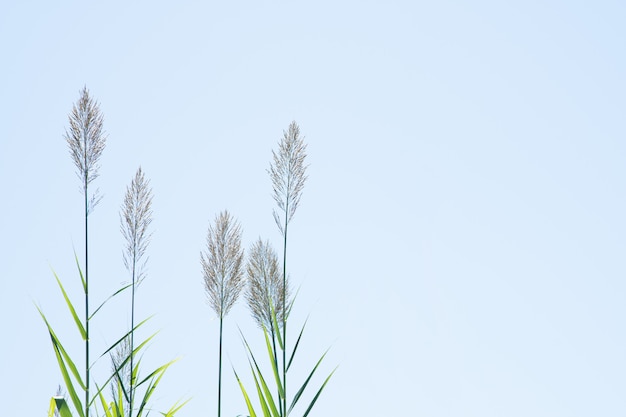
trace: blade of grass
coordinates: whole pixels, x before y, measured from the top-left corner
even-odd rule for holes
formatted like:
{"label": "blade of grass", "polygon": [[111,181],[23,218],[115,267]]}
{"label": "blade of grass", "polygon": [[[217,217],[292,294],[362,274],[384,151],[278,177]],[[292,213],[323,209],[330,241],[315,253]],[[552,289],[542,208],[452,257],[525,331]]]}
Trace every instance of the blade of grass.
{"label": "blade of grass", "polygon": [[51,415],[49,410],[49,416],[52,416],[54,413],[54,409],[58,410],[60,417],[72,417],[72,414],[64,398],[59,396],[56,396],[51,398],[51,406],[50,410],[52,411],[52,415]]}
{"label": "blade of grass", "polygon": [[[274,375],[279,391],[279,396],[284,399],[285,397],[285,392],[283,384],[280,378],[280,374],[277,363],[274,359],[273,352],[269,338],[268,331],[264,328],[264,334],[267,348],[271,363],[272,363],[272,368]],[[252,355],[249,347],[248,349]]]}
{"label": "blade of grass", "polygon": [[99,307],[95,309],[91,315],[89,316],[89,320],[91,320],[100,309],[111,299],[120,293],[132,286],[132,283],[121,288],[111,295],[105,300],[101,303]]}
{"label": "blade of grass", "polygon": [[305,381],[296,394],[293,399],[290,407],[288,412],[289,414],[301,396],[312,377],[315,372],[326,355],[328,351],[328,349],[320,358],[314,367]]}
{"label": "blade of grass", "polygon": [[[256,373],[262,386],[265,397],[267,400],[268,405],[272,412],[272,416],[280,416],[280,414],[276,408],[276,404],[264,378],[258,364],[254,360],[254,365],[256,369]],[[250,363],[251,368],[254,376],[255,371],[252,367],[252,363]],[[256,375],[255,378],[256,380]]]}
{"label": "blade of grass", "polygon": [[248,395],[243,385],[236,372],[233,367],[233,371],[235,375],[245,400],[250,416],[248,417],[257,417]]}
{"label": "blade of grass", "polygon": [[329,375],[324,382],[320,388],[311,402],[305,413],[304,412],[303,417],[307,417],[312,408],[319,397],[322,391],[336,370],[338,368],[335,368]]}
{"label": "blade of grass", "polygon": [[302,336],[306,325],[308,321],[308,316],[302,327],[298,337],[292,353],[289,361],[287,367],[288,371],[294,358]]}
{"label": "blade of grass", "polygon": [[83,287],[84,292],[86,293],[87,291],[87,284],[82,271],[78,257],[78,255],[74,252],[76,264],[78,269],[81,280]]}
{"label": "blade of grass", "polygon": [[62,292],[63,296],[70,311],[83,340],[86,340],[87,335],[84,327],[76,312],[74,307],[69,298],[59,278],[56,273],[52,271],[55,278]]}
{"label": "blade of grass", "polygon": [[252,367],[251,363],[250,365],[254,380],[257,391],[257,393],[261,407],[264,417],[271,417],[271,416],[267,402],[264,396],[258,381],[256,373]]}

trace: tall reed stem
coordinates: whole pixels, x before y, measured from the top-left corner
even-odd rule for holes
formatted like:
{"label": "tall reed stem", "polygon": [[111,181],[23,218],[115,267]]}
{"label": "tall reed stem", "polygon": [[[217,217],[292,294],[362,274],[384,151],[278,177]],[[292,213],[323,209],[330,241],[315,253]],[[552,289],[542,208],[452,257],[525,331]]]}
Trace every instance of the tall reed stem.
{"label": "tall reed stem", "polygon": [[[88,194],[88,173],[86,173],[84,183],[85,207],[85,284],[84,288],[85,296],[85,329],[86,333],[85,350],[86,387],[85,392],[85,417],[89,417],[90,380],[90,369],[89,362],[90,364],[89,333],[89,301],[88,286],[89,282],[88,255],[88,213],[89,209]],[[87,165],[87,155],[85,152],[85,165]]]}
{"label": "tall reed stem", "polygon": [[241,247],[241,228],[239,224],[226,210],[215,218],[214,224],[210,225],[207,235],[207,247],[200,255],[204,281],[204,287],[207,294],[209,303],[220,320],[219,360],[218,383],[218,417],[221,415],[221,385],[222,363],[223,320],[236,301],[244,284],[242,266],[244,253]]}
{"label": "tall reed stem", "polygon": [[85,417],[89,417],[90,389],[90,364],[89,303],[88,230],[88,217],[91,210],[96,206],[100,199],[97,190],[90,199],[88,185],[98,177],[99,161],[106,144],[106,136],[103,131],[103,117],[99,109],[99,105],[90,98],[88,90],[85,86],[80,93],[80,98],[74,105],[72,111],[69,115],[69,129],[66,129],[65,137],[72,159],[77,168],[76,172],[81,181],[81,186],[84,196],[85,220],[85,270],[83,283],[85,296],[85,396],[84,413]]}
{"label": "tall reed stem", "polygon": [[126,241],[126,246],[123,255],[125,266],[131,274],[132,283],[131,296],[131,320],[130,343],[129,396],[128,401],[129,413],[132,414],[134,407],[135,390],[136,390],[134,374],[134,360],[135,298],[137,287],[145,276],[144,268],[146,261],[141,262],[151,238],[148,228],[152,221],[152,191],[149,185],[149,181],[145,177],[141,167],[139,167],[131,183],[127,188],[120,216],[122,233]]}

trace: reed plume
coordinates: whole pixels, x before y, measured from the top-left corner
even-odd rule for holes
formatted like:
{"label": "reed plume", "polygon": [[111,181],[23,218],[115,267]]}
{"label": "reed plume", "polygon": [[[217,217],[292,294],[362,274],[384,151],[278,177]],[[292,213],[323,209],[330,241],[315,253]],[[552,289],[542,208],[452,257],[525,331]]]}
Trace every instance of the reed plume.
{"label": "reed plume", "polygon": [[[279,144],[278,152],[272,150],[273,162],[270,167],[269,172],[273,187],[273,197],[279,210],[273,209],[273,217],[283,237],[283,268],[282,307],[281,305],[283,340],[284,346],[287,347],[287,328],[286,324],[287,312],[286,302],[287,298],[286,292],[287,288],[286,278],[287,274],[287,240],[288,224],[293,217],[300,201],[302,191],[307,178],[305,161],[306,157],[306,145],[304,141],[304,137],[300,136],[300,128],[293,120],[287,131],[283,133],[283,137]],[[287,413],[287,364],[286,349],[282,349],[283,393],[282,411]]]}
{"label": "reed plume", "polygon": [[132,414],[135,386],[135,382],[133,377],[134,361],[134,333],[135,323],[134,319],[135,305],[135,295],[137,287],[145,277],[145,268],[147,260],[144,256],[151,237],[148,229],[152,221],[152,190],[140,166],[127,189],[120,214],[121,224],[120,228],[126,243],[123,253],[123,258],[125,266],[131,275],[132,282],[131,307],[131,328],[129,345],[130,363],[128,368],[129,378],[129,389],[128,410]]}
{"label": "reed plume", "polygon": [[283,292],[283,278],[277,255],[269,242],[260,239],[252,245],[248,256],[246,269],[248,281],[246,296],[247,302],[252,315],[259,327],[274,330],[274,325],[272,317],[272,311],[275,312],[277,324],[282,325],[283,313],[282,307],[284,295],[289,299],[289,283],[286,279],[287,287]]}
{"label": "reed plume", "polygon": [[207,237],[207,246],[205,251],[201,253],[201,263],[203,272],[204,286],[208,299],[209,304],[218,316],[220,321],[219,363],[218,384],[218,417],[221,415],[221,385],[222,363],[223,320],[235,303],[244,285],[243,274],[243,263],[244,253],[241,247],[241,228],[239,224],[228,212],[224,211],[217,215],[213,225],[209,226]]}
{"label": "reed plume", "polygon": [[84,87],[80,94],[78,102],[73,105],[73,109],[69,116],[69,130],[66,129],[65,137],[73,161],[76,166],[76,173],[81,181],[81,190],[84,194],[87,201],[86,210],[91,211],[101,199],[98,190],[91,196],[88,195],[88,187],[99,175],[99,161],[106,145],[106,135],[103,130],[103,124],[104,118],[100,110],[99,104],[90,97],[88,89]]}
{"label": "reed plume", "polygon": [[[127,360],[131,353],[129,337],[125,337],[116,347],[114,353],[110,353],[111,361],[111,372],[114,376],[110,386],[111,396],[113,398],[118,398],[118,389],[122,387],[130,387],[131,369],[129,362]],[[124,416],[132,417],[132,414],[129,408],[129,401],[122,406]]]}
{"label": "reed plume", "polygon": [[294,215],[299,204],[303,187],[307,178],[305,161],[306,155],[306,145],[304,141],[304,137],[300,137],[300,129],[294,120],[290,125],[288,131],[283,133],[283,137],[279,144],[278,152],[272,150],[273,158],[273,162],[269,170],[273,186],[273,197],[279,209],[280,210],[273,209],[273,215],[277,225],[284,236],[287,232],[287,225]]}
{"label": "reed plume", "polygon": [[84,273],[85,313],[85,408],[84,413],[85,417],[89,417],[90,371],[89,322],[89,296],[88,239],[88,216],[101,199],[98,189],[93,195],[89,196],[89,186],[99,175],[99,161],[106,144],[106,136],[103,130],[103,116],[100,111],[99,104],[90,97],[88,89],[84,87],[80,94],[78,102],[73,105],[73,109],[69,116],[69,130],[66,129],[65,138],[73,161],[77,169],[76,173],[81,181],[81,189],[84,196],[85,240],[85,269]]}

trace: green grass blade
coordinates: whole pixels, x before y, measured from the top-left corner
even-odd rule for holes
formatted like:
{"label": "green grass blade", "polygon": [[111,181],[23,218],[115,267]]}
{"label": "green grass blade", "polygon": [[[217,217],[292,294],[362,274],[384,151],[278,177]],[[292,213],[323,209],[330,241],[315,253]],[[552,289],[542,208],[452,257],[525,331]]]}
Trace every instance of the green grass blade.
{"label": "green grass blade", "polygon": [[329,375],[324,382],[320,388],[311,402],[305,413],[304,412],[303,417],[307,417],[312,408],[319,397],[322,391],[336,370],[338,368],[335,368]]}
{"label": "green grass blade", "polygon": [[83,340],[86,340],[87,335],[84,327],[76,312],[74,307],[69,298],[57,274],[53,270],[53,274],[62,292],[63,296],[70,311]]}
{"label": "green grass blade", "polygon": [[54,416],[54,409],[58,410],[60,417],[72,417],[72,414],[64,398],[59,396],[56,396],[51,398],[51,407],[52,415],[49,410],[49,416]]}
{"label": "green grass blade", "polygon": [[37,308],[48,329],[55,352],[58,350],[62,357],[63,367],[64,369],[66,361],[71,372],[83,390],[86,389],[86,385],[84,384],[80,375],[74,363],[71,359],[68,353],[66,352],[52,328],[47,319],[39,307]]}
{"label": "green grass blade", "polygon": [[128,285],[123,287],[118,290],[101,303],[99,307],[93,311],[93,313],[89,316],[89,320],[91,320],[100,309],[111,299],[120,293],[132,286],[132,283]]}
{"label": "green grass blade", "polygon": [[98,397],[100,400],[103,409],[105,413],[105,417],[114,417],[112,413],[111,408],[107,403],[105,398],[98,386],[97,387],[97,383],[96,386],[98,389]]}
{"label": "green grass blade", "polygon": [[145,379],[136,386],[138,386],[144,383],[147,379],[157,375],[156,379],[154,378],[151,379],[147,389],[146,390],[140,406],[138,412],[137,417],[139,417],[142,415],[143,411],[154,391],[158,385],[164,374],[166,370],[170,365],[177,360],[174,360],[158,368],[154,371]]}
{"label": "green grass blade", "polygon": [[313,375],[319,366],[326,355],[328,351],[328,349],[321,357],[316,364],[303,384],[298,391],[294,397],[288,413],[290,413],[293,408],[297,402],[300,398],[306,387],[310,381]]}
{"label": "green grass blade", "polygon": [[54,397],[52,397],[50,401],[50,404],[48,413],[48,417],[54,417],[54,413],[56,409],[56,403]]}
{"label": "green grass blade", "polygon": [[161,378],[167,368],[175,362],[178,360],[173,360],[156,369],[140,382],[134,387],[137,387],[143,384],[158,374],[159,374],[157,381]]}
{"label": "green grass blade", "polygon": [[274,308],[273,303],[272,304],[270,300],[271,313],[273,325],[276,331],[277,338],[279,343],[280,349],[283,350],[285,349],[282,336],[281,337],[281,332],[277,319],[276,312]]}
{"label": "green grass blade", "polygon": [[236,372],[233,367],[233,371],[235,375],[245,400],[250,416],[248,417],[257,417],[248,395],[243,385]]}
{"label": "green grass blade", "polygon": [[82,270],[80,266],[80,262],[79,261],[78,256],[75,251],[75,254],[74,252],[76,264],[79,272],[79,273],[83,287],[84,292],[87,293],[87,284],[84,277]]}
{"label": "green grass blade", "polygon": [[302,336],[306,325],[308,321],[308,316],[302,327],[298,337],[292,353],[289,361],[287,367],[287,371],[288,371],[295,356],[298,347]]}
{"label": "green grass blade", "polygon": [[178,400],[166,413],[160,413],[165,417],[173,417],[175,414],[177,412],[188,403],[191,399],[187,399],[187,400],[180,404]]}
{"label": "green grass blade", "polygon": [[58,347],[54,344],[54,349],[57,360],[67,389],[71,399],[80,416],[84,417],[84,413],[82,408],[82,404],[77,394],[62,357]]}
{"label": "green grass blade", "polygon": [[[264,334],[266,342],[266,345],[272,366],[273,373],[278,387],[280,397],[285,399],[285,393],[282,382],[280,378],[280,373],[278,368],[278,364],[275,360],[273,355],[273,351],[267,330],[264,327]],[[252,355],[249,347],[248,349]]]}
{"label": "green grass blade", "polygon": [[[256,382],[257,375],[263,391],[264,395],[268,405],[272,413],[271,415],[275,417],[281,416],[276,407],[276,404],[270,391],[258,365],[254,360],[254,365],[256,369],[256,376],[255,371],[252,367],[252,363],[250,363],[253,375],[255,376],[255,382]],[[259,391],[259,396],[261,395]]]}
{"label": "green grass blade", "polygon": [[266,400],[261,389],[256,373],[253,368],[251,363],[250,365],[254,380],[256,389],[257,389],[257,393],[259,400],[264,417],[272,417],[270,413],[268,405]]}
{"label": "green grass blade", "polygon": [[[150,316],[142,321],[134,327],[134,329],[129,331],[125,334],[113,344],[103,353],[101,354],[99,358],[101,358],[108,354],[108,353],[114,349],[135,330],[136,330],[154,316]],[[148,340],[155,336],[155,335],[159,333],[157,332],[150,336]],[[145,345],[145,343],[144,342],[141,346]],[[137,350],[136,348],[135,351]]]}

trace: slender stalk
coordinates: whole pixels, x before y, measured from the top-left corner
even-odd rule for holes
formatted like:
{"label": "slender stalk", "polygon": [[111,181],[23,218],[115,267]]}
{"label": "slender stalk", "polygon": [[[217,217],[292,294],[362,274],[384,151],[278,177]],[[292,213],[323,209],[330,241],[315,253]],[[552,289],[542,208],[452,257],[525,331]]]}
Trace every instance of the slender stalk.
{"label": "slender stalk", "polygon": [[[85,350],[86,387],[85,392],[85,417],[89,417],[90,380],[90,369],[89,362],[90,364],[89,331],[89,301],[88,286],[89,280],[88,257],[88,213],[89,209],[88,196],[88,172],[85,175],[84,189],[85,201],[85,286],[84,290],[85,294],[85,329],[86,333]],[[85,153],[85,166],[87,163],[87,156]]]}
{"label": "slender stalk", "polygon": [[223,331],[222,333],[223,325],[223,317],[220,317],[220,329],[219,352],[219,364],[218,387],[218,417],[222,416],[221,415],[221,392],[222,370],[222,349]]}
{"label": "slender stalk", "polygon": [[286,293],[286,278],[287,242],[287,234],[288,218],[287,214],[288,204],[287,200],[285,211],[284,237],[283,244],[283,302],[282,308],[283,312],[282,314],[283,324],[282,322],[283,330],[283,347],[282,351],[283,357],[282,359],[283,363],[283,388],[284,390],[283,407],[285,411],[284,417],[287,413],[287,384],[286,361],[287,339],[287,334]]}
{"label": "slender stalk", "polygon": [[287,341],[286,277],[287,273],[287,229],[289,222],[293,217],[300,201],[301,193],[307,178],[305,161],[306,155],[306,145],[300,134],[299,127],[294,120],[290,125],[288,131],[284,132],[283,137],[279,144],[278,152],[273,151],[273,162],[270,167],[269,171],[273,186],[273,196],[281,214],[274,209],[273,214],[276,223],[283,236],[283,297],[282,304],[283,348],[282,352],[283,372],[283,386],[284,394],[282,403],[285,417],[288,412],[287,405],[287,363],[286,359]]}
{"label": "slender stalk", "polygon": [[132,282],[131,295],[131,320],[130,343],[129,394],[128,403],[129,413],[133,413],[136,386],[134,376],[134,349],[135,307],[136,303],[135,298],[138,286],[145,276],[144,268],[146,261],[141,262],[151,238],[148,228],[152,221],[152,191],[140,166],[137,171],[131,183],[127,188],[120,216],[121,224],[121,231],[126,241],[126,245],[123,257],[125,265],[131,275]]}
{"label": "slender stalk", "polygon": [[[133,376],[134,362],[134,330],[130,334],[130,359],[129,378],[130,382],[129,405],[129,410],[130,416],[132,416],[134,393],[134,380]],[[133,253],[132,278],[131,313],[131,329],[135,329],[134,328],[135,296],[135,292],[136,284],[135,279],[136,257],[136,253]]]}
{"label": "slender stalk", "polygon": [[103,131],[103,117],[100,112],[98,103],[92,100],[86,87],[81,90],[79,100],[74,105],[72,111],[69,115],[69,129],[66,129],[65,137],[72,159],[77,168],[76,172],[81,181],[81,188],[84,195],[85,217],[85,261],[84,282],[85,304],[85,402],[85,416],[89,417],[90,390],[89,301],[88,232],[88,217],[91,211],[98,203],[100,199],[97,191],[90,197],[88,187],[90,183],[98,177],[99,161],[106,144],[106,136]]}
{"label": "slender stalk", "polygon": [[215,217],[214,224],[210,225],[207,235],[207,248],[200,255],[204,281],[204,286],[210,305],[220,319],[220,333],[218,387],[218,417],[221,413],[221,380],[222,358],[223,328],[223,320],[236,301],[244,284],[242,266],[244,253],[241,247],[241,228],[238,222],[230,216],[229,212],[225,211]]}

